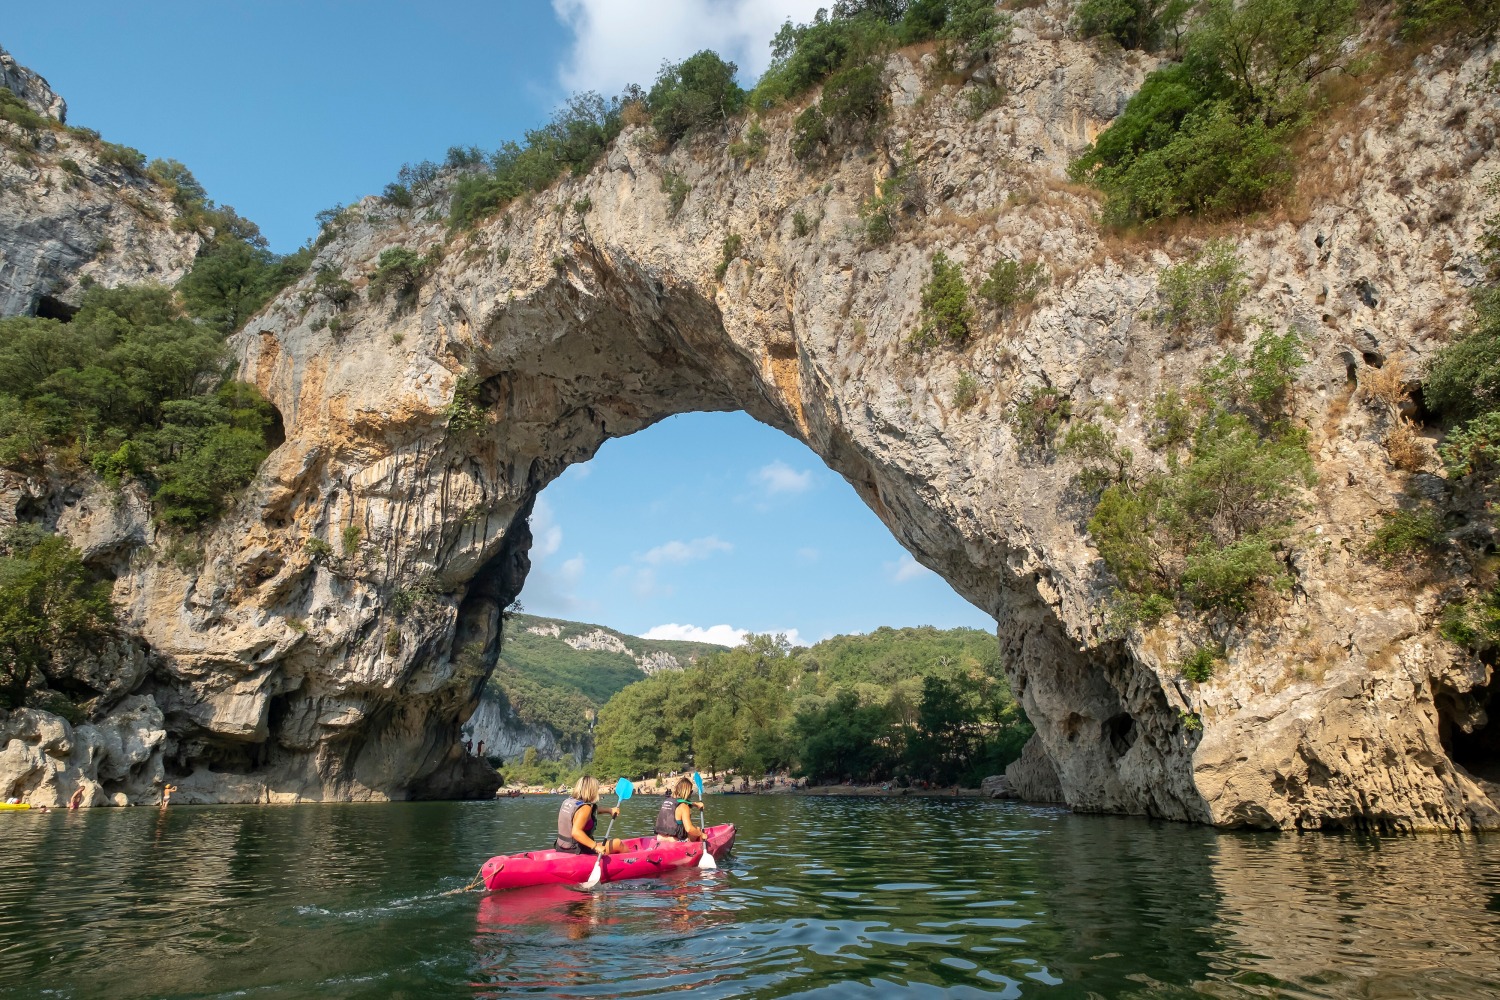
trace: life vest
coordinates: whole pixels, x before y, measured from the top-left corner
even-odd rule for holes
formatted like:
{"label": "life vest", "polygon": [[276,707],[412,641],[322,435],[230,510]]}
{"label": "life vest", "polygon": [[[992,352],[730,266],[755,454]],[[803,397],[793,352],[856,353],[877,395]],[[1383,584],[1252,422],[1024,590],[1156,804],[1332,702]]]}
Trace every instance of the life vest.
{"label": "life vest", "polygon": [[676,799],[669,795],[662,803],[655,821],[655,834],[664,837],[671,837],[681,840],[686,839],[688,835],[683,823],[676,816],[676,809],[678,805],[691,802],[687,799]]}
{"label": "life vest", "polygon": [[[560,809],[558,819],[558,830],[555,846],[557,850],[578,851],[580,846],[573,837],[572,832],[574,817],[579,808],[589,804],[583,800],[570,797],[564,801]],[[595,811],[592,807],[584,831],[591,836],[595,826]]]}

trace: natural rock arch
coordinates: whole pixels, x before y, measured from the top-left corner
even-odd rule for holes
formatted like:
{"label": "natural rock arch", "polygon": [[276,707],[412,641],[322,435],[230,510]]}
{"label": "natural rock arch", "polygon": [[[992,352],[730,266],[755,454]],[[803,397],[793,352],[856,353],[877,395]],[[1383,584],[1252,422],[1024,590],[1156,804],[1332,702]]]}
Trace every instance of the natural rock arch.
{"label": "natural rock arch", "polygon": [[[243,371],[279,408],[287,433],[240,509],[209,537],[201,569],[154,563],[123,585],[134,622],[161,659],[158,698],[177,737],[171,759],[216,799],[473,794],[494,777],[468,771],[456,737],[496,648],[505,607],[525,583],[529,509],[539,489],[607,440],[678,412],[739,409],[800,439],[846,479],[913,555],[998,620],[1003,660],[1038,734],[1017,783],[1084,809],[1265,826],[1376,824],[1401,828],[1494,826],[1500,814],[1486,789],[1447,757],[1435,693],[1484,685],[1488,669],[1434,640],[1430,613],[1390,593],[1347,539],[1297,567],[1304,594],[1220,682],[1194,690],[1172,668],[1182,638],[1168,631],[1112,639],[1101,609],[1110,588],[1068,496],[1071,467],[1022,455],[1001,415],[1016,390],[1044,382],[1077,399],[1117,402],[1127,442],[1145,435],[1140,406],[1160,386],[1182,383],[1220,350],[1210,342],[1170,346],[1148,319],[1161,250],[1110,244],[1096,228],[1088,196],[1057,184],[1063,168],[1136,86],[1144,68],[1072,42],[1015,45],[1003,69],[1007,103],[975,123],[947,92],[924,99],[920,71],[898,55],[889,69],[894,110],[886,150],[909,150],[928,204],[910,214],[892,245],[872,248],[857,235],[860,205],[896,165],[897,152],[806,170],[777,142],[760,164],[738,164],[711,140],[661,157],[628,131],[590,175],[563,182],[447,243],[439,264],[410,303],[372,297],[343,314],[318,300],[310,278],[281,296],[235,340]],[[1303,220],[1241,235],[1258,315],[1318,331],[1300,392],[1308,422],[1333,427],[1316,457],[1329,471],[1314,500],[1320,527],[1368,521],[1380,503],[1341,484],[1367,481],[1397,493],[1372,417],[1347,409],[1346,345],[1371,338],[1387,353],[1421,350],[1393,300],[1454,314],[1462,297],[1442,284],[1440,260],[1473,232],[1390,233],[1378,260],[1354,234],[1393,218],[1373,150],[1368,177]],[[916,355],[906,349],[932,250],[942,248],[975,276],[1001,255],[1042,255],[1055,273],[1051,297],[1025,321],[986,324],[968,345]],[[443,222],[367,199],[316,261],[362,286],[384,247],[437,248],[446,238]],[[1446,92],[1463,93],[1484,69],[1478,58],[1441,70],[1402,111],[1410,128],[1438,127]],[[1312,647],[1340,650],[1317,682],[1297,679],[1294,665]],[[986,386],[973,410],[952,405],[952,387],[968,371]],[[679,213],[662,190],[669,171],[692,188]],[[1459,172],[1462,150],[1432,145],[1423,156]],[[1387,293],[1372,307],[1359,291],[1374,282]]]}

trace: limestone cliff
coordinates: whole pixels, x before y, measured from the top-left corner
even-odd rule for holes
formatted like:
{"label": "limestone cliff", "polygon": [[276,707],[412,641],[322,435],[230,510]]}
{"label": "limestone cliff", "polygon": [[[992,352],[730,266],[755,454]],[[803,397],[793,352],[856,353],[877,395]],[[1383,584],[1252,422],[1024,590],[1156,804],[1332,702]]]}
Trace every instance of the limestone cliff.
{"label": "limestone cliff", "polygon": [[[1395,470],[1381,442],[1389,415],[1355,393],[1361,379],[1393,358],[1415,371],[1461,319],[1500,119],[1492,50],[1431,52],[1339,114],[1306,149],[1298,193],[1286,209],[1234,225],[1136,241],[1100,231],[1093,194],[1065,183],[1064,167],[1114,117],[1150,67],[1145,60],[1063,38],[1044,8],[1021,12],[1013,41],[977,76],[1004,85],[1004,101],[974,121],[961,94],[914,55],[893,56],[887,70],[894,110],[881,152],[810,170],[793,160],[778,130],[762,160],[737,162],[720,141],[703,140],[663,156],[638,129],[628,129],[602,163],[448,242],[444,224],[367,199],[316,261],[363,287],[382,249],[442,250],[440,262],[409,304],[370,295],[338,316],[298,286],[271,303],[234,341],[243,371],[279,408],[287,434],[238,510],[207,537],[201,568],[140,559],[118,578],[116,597],[158,662],[152,683],[174,743],[167,760],[217,798],[355,798],[483,792],[456,739],[499,649],[502,612],[524,585],[536,493],[603,443],[680,412],[739,409],[804,441],[852,486],[916,558],[997,619],[1006,668],[1038,734],[1011,786],[1061,796],[1070,806],[1230,825],[1468,829],[1500,826],[1500,797],[1453,754],[1453,732],[1481,729],[1490,668],[1440,639],[1433,625],[1446,587],[1386,572],[1363,556],[1366,539],[1407,488],[1444,489],[1431,453],[1416,476]],[[1147,404],[1159,388],[1188,382],[1224,349],[1211,338],[1178,340],[1152,321],[1158,272],[1212,234],[1233,239],[1255,280],[1239,314],[1308,330],[1311,359],[1294,394],[1320,473],[1300,520],[1310,542],[1294,561],[1295,595],[1236,634],[1227,666],[1206,684],[1189,684],[1176,669],[1186,631],[1173,622],[1122,640],[1104,622],[1109,583],[1068,488],[1076,466],[1024,453],[1001,414],[1026,386],[1052,385],[1078,405],[1108,403],[1121,413],[1122,436],[1143,456]],[[964,347],[914,354],[905,347],[934,250],[978,276],[1001,254],[1045,259],[1054,282],[1028,315],[983,327]],[[871,248],[856,234],[859,206],[907,155],[921,193],[892,244]],[[359,552],[338,560],[315,556],[307,541],[334,542],[348,524],[362,528]],[[979,382],[976,406],[951,402],[963,372]],[[663,187],[669,173],[690,188],[678,211]],[[100,508],[69,530],[85,531],[114,515]]]}
{"label": "limestone cliff", "polygon": [[44,120],[36,128],[0,118],[0,316],[40,314],[57,318],[71,316],[89,282],[111,286],[141,282],[173,284],[187,272],[202,242],[199,234],[175,226],[181,211],[136,165],[136,152],[101,141],[96,132],[64,126],[66,103],[38,76],[0,49],[0,86],[11,91]]}

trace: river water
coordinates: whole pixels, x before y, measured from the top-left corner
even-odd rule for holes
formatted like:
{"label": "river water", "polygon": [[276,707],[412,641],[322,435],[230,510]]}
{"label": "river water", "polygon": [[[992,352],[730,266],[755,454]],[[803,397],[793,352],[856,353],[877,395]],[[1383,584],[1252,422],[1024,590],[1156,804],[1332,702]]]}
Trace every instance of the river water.
{"label": "river water", "polygon": [[[693,997],[1291,997],[1442,998],[1500,997],[1500,838],[1331,836],[1219,833],[1195,827],[971,800],[824,799],[766,796],[709,798],[708,820],[740,825],[735,857],[718,873],[685,871],[668,880],[615,883],[591,894],[565,886],[497,894],[441,895],[464,884],[489,854],[542,847],[555,823],[557,798],[465,803],[94,810],[76,814],[0,813],[0,997],[638,997],[685,991]],[[629,803],[615,834],[644,832],[654,815],[654,799]]]}

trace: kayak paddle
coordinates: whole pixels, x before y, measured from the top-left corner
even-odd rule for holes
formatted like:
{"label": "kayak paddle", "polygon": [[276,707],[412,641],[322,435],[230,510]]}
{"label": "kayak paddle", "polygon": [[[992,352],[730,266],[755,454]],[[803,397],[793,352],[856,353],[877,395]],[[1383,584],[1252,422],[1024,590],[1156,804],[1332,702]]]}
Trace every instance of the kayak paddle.
{"label": "kayak paddle", "polygon": [[704,820],[702,807],[704,787],[700,772],[695,771],[692,777],[699,797],[700,810],[699,823],[703,830],[703,850],[697,866],[700,870],[714,870],[718,867],[711,853],[707,833],[707,826]]}
{"label": "kayak paddle", "polygon": [[[620,777],[616,782],[615,791],[617,802],[621,804],[632,796],[634,791],[633,783],[624,777]],[[583,882],[583,888],[592,889],[598,884],[602,876],[602,868],[603,854],[597,854],[595,865],[587,881]],[[610,835],[615,817],[612,816],[606,830],[606,836],[603,841],[607,852],[610,841]]]}

